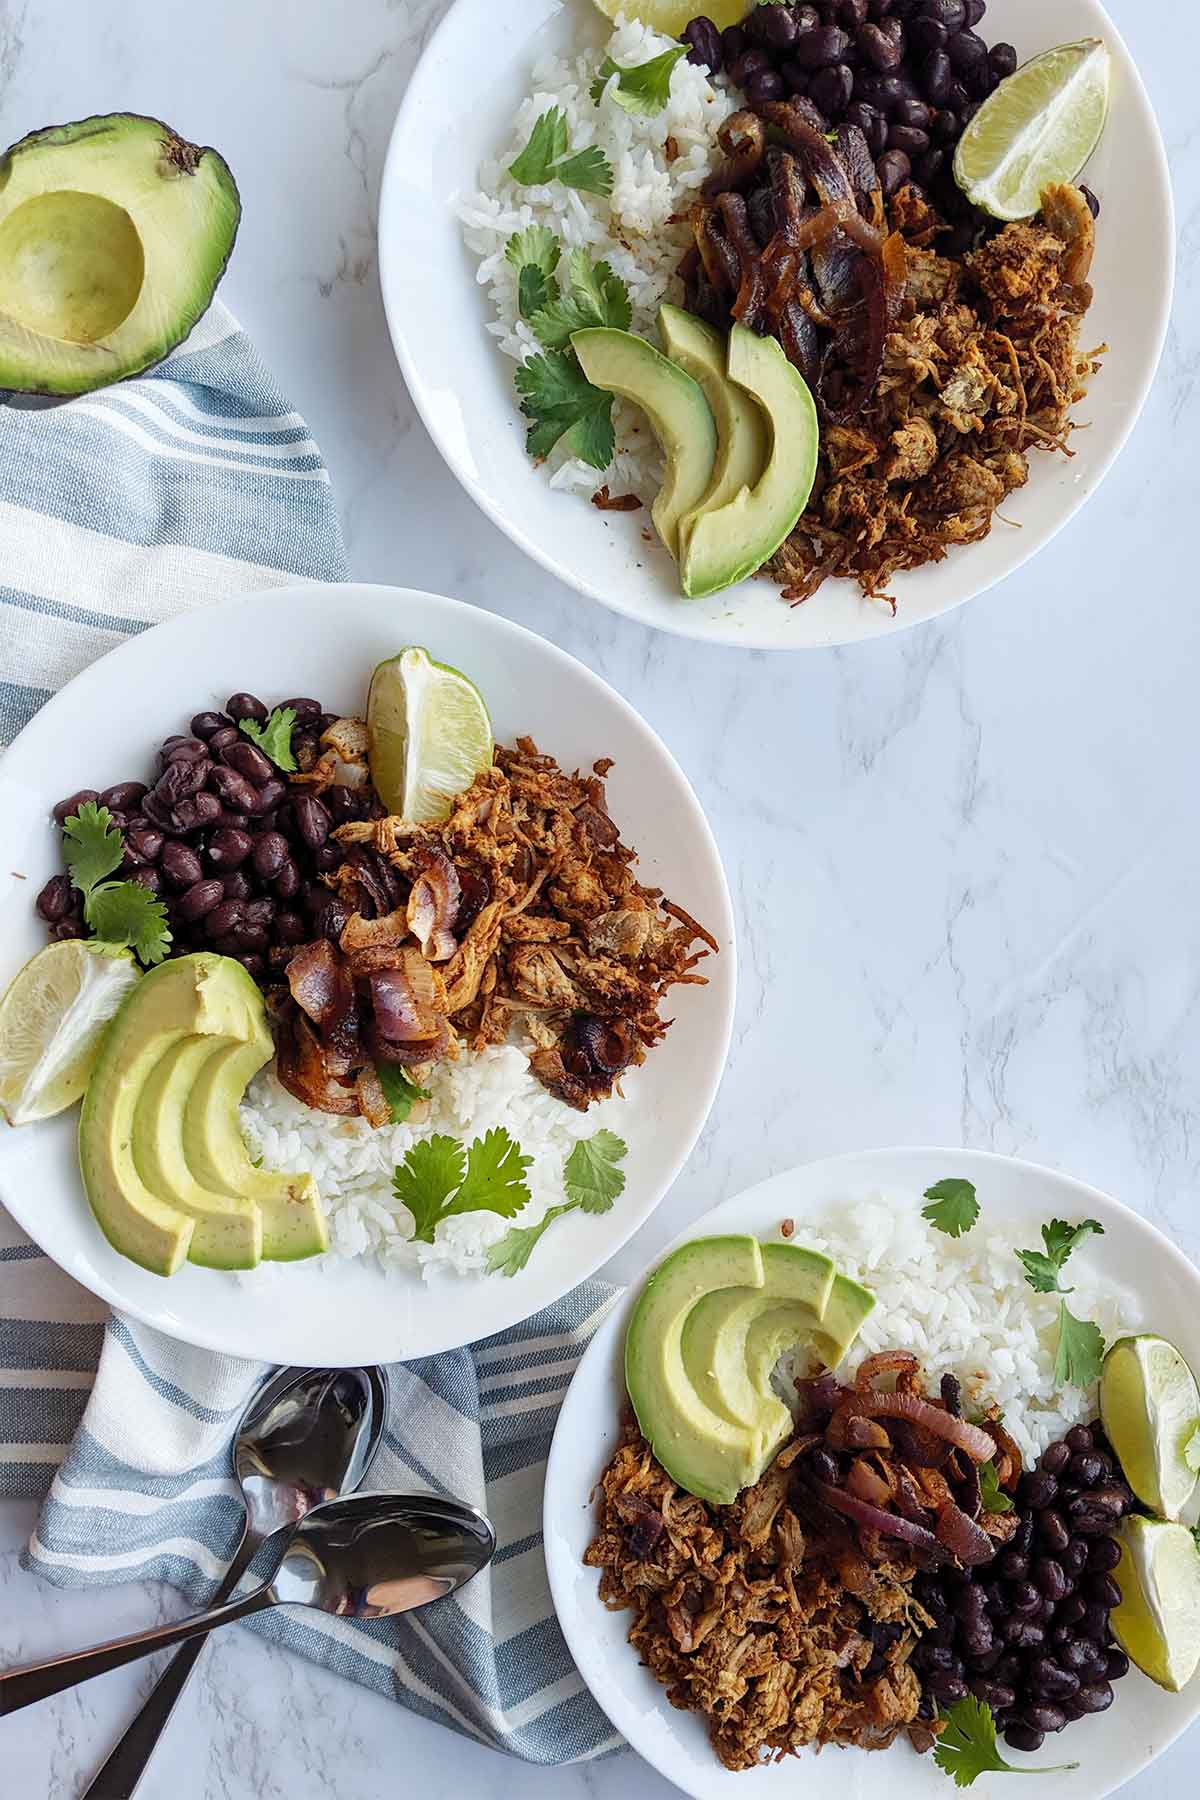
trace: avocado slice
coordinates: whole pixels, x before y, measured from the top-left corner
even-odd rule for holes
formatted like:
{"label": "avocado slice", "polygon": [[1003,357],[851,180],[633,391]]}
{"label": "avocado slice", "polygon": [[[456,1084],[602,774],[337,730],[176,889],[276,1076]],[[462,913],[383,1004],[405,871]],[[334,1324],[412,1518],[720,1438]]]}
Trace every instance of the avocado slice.
{"label": "avocado slice", "polygon": [[710,486],[717,449],[717,431],[712,412],[698,383],[640,336],[613,328],[595,327],[573,332],[571,342],[589,382],[632,401],[643,409],[667,458],[663,483],[652,509],[653,523],[668,551],[679,558],[679,521],[697,505]]}
{"label": "avocado slice", "polygon": [[727,374],[758,402],[770,426],[770,451],[760,480],[724,504],[704,511],[690,525],[681,565],[682,590],[689,597],[706,597],[745,578],[761,566],[790,534],[807,503],[816,471],[819,432],[815,404],[806,382],[773,338],[763,338],[735,323],[729,332]]}
{"label": "avocado slice", "polygon": [[328,1249],[328,1231],[316,1181],[310,1173],[272,1173],[252,1165],[238,1124],[237,1105],[249,1080],[270,1058],[274,1047],[263,1019],[262,1030],[248,1041],[221,1046],[200,1066],[183,1114],[183,1149],[193,1176],[206,1188],[253,1201],[262,1214],[262,1258],[275,1261],[300,1260]]}
{"label": "avocado slice", "polygon": [[680,553],[685,558],[692,525],[704,511],[726,505],[745,487],[754,488],[765,470],[770,446],[769,432],[760,407],[745,390],[729,380],[726,373],[726,343],[722,335],[706,322],[668,303],[660,307],[658,321],[668,356],[699,384],[714,416],[718,441],[710,486],[695,508],[679,522]]}
{"label": "avocado slice", "polygon": [[835,1278],[821,1322],[820,1334],[814,1346],[828,1367],[833,1369],[841,1362],[852,1346],[876,1303],[875,1296],[870,1290],[839,1272]]}
{"label": "avocado slice", "polygon": [[630,1320],[625,1340],[625,1381],[640,1427],[660,1463],[682,1488],[716,1504],[730,1504],[741,1490],[755,1480],[761,1468],[760,1436],[751,1426],[734,1424],[713,1410],[699,1397],[682,1359],[681,1346],[686,1319],[699,1299],[717,1289],[758,1289],[764,1284],[761,1248],[754,1237],[734,1234],[695,1240],[680,1247],[655,1270],[643,1288]]}
{"label": "avocado slice", "polygon": [[208,307],[231,253],[240,217],[240,199],[232,175],[217,151],[191,145],[158,120],[131,114],[110,114],[36,131],[10,147],[0,159],[0,387],[52,395],[80,394],[133,375],[160,360],[184,339]]}
{"label": "avocado slice", "polygon": [[824,1255],[790,1243],[761,1244],[764,1280],[760,1290],[729,1288],[705,1296],[693,1308],[685,1324],[681,1348],[683,1361],[702,1400],[733,1424],[753,1424],[759,1433],[765,1463],[793,1429],[791,1414],[767,1383],[756,1383],[751,1376],[748,1361],[748,1334],[755,1320],[766,1311],[776,1316],[776,1324],[794,1343],[820,1330],[826,1303],[837,1273],[833,1261]]}

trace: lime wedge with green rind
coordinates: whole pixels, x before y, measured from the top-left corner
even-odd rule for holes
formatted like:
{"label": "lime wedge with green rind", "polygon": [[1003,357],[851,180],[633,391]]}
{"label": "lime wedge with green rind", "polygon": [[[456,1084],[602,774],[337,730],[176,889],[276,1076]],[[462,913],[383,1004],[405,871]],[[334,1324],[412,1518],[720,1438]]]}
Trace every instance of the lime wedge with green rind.
{"label": "lime wedge with green rind", "polygon": [[1101,39],[1091,38],[1052,49],[1026,63],[999,84],[973,117],[959,141],[954,158],[954,176],[960,188],[975,205],[998,219],[1009,221],[1031,218],[1039,209],[1042,189],[1052,183],[1073,182],[1089,159],[1102,133],[1108,105],[1110,74],[1109,52]]}
{"label": "lime wedge with green rind", "polygon": [[367,715],[369,765],[375,789],[388,811],[413,824],[436,823],[448,817],[454,801],[493,760],[493,737],[488,711],[478,688],[457,669],[432,659],[424,648],[409,647],[376,667],[370,686]]}
{"label": "lime wedge with green rind", "polygon": [[1200,1390],[1188,1364],[1173,1345],[1152,1333],[1119,1338],[1108,1350],[1101,1370],[1100,1409],[1105,1429],[1127,1480],[1140,1501],[1167,1520],[1177,1519],[1193,1493],[1198,1477],[1186,1459],[1185,1448],[1200,1424]]}
{"label": "lime wedge with green rind", "polygon": [[68,1108],[83,1096],[105,1028],[141,974],[128,952],[72,938],[47,945],[21,968],[0,1000],[0,1110],[13,1127],[48,1118]]}
{"label": "lime wedge with green rind", "polygon": [[1181,1524],[1131,1514],[1122,1521],[1118,1534],[1122,1555],[1113,1577],[1122,1592],[1121,1604],[1110,1614],[1110,1625],[1119,1643],[1140,1669],[1161,1686],[1176,1693],[1188,1683],[1200,1663],[1200,1550],[1193,1532]]}
{"label": "lime wedge with green rind", "polygon": [[711,0],[710,4],[698,5],[696,0],[593,0],[599,11],[613,21],[620,15],[628,21],[635,21],[655,29],[671,37],[680,37],[686,26],[701,13],[720,29],[740,23],[756,5],[758,0]]}

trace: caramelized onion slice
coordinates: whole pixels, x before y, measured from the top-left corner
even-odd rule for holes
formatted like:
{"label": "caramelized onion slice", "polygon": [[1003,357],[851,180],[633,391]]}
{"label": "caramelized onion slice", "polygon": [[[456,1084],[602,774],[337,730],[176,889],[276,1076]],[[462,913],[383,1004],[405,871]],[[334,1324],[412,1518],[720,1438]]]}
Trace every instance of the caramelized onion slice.
{"label": "caramelized onion slice", "polygon": [[937,1541],[965,1566],[974,1566],[992,1560],[997,1546],[984,1530],[952,1501],[948,1500],[939,1507],[935,1529]]}
{"label": "caramelized onion slice", "polygon": [[814,1482],[813,1487],[820,1499],[831,1508],[860,1525],[883,1535],[898,1538],[919,1548],[935,1560],[945,1560],[946,1551],[932,1532],[913,1521],[869,1503],[846,1491],[822,1482]]}
{"label": "caramelized onion slice", "polygon": [[986,1462],[994,1453],[994,1442],[987,1432],[951,1415],[918,1395],[907,1393],[884,1393],[871,1392],[855,1394],[845,1405],[846,1414],[874,1418],[897,1418],[924,1429],[961,1449],[976,1462]]}

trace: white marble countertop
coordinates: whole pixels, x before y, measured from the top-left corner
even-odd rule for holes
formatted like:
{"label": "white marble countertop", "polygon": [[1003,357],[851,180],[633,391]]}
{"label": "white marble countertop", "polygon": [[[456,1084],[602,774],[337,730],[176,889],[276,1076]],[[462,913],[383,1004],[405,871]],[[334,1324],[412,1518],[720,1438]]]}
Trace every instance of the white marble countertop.
{"label": "white marble countertop", "polygon": [[[843,1149],[894,1142],[968,1144],[1027,1155],[1075,1172],[1145,1211],[1199,1259],[1200,877],[1194,726],[1200,675],[1200,612],[1191,589],[1200,434],[1200,137],[1195,126],[1200,17],[1165,0],[1111,0],[1163,120],[1178,209],[1181,251],[1174,321],[1158,380],[1135,436],[1095,502],[1027,569],[945,623],[848,651],[776,659],[658,637],[575,597],[510,547],[454,485],[416,421],[391,357],[375,276],[374,209],[387,134],[414,61],[445,1],[183,0],[0,0],[0,144],[46,123],[116,108],[152,112],[228,155],[246,201],[241,237],[223,291],[320,441],[340,499],[354,577],[430,587],[508,614],[569,648],[614,683],[659,729],[693,779],[723,848],[739,914],[743,974],[732,1060],[709,1127],[675,1191],[614,1267],[630,1275],[692,1215],[775,1169]],[[232,1629],[212,1643],[143,1791],[152,1800],[389,1800],[398,1793],[497,1800],[512,1789],[563,1800],[665,1800],[672,1791],[629,1752],[574,1771],[519,1767]],[[0,1791],[16,1800],[74,1800],[118,1733],[149,1678],[145,1667],[100,1681],[0,1725]],[[6,1660],[72,1647],[180,1610],[178,1595],[129,1587],[80,1595],[46,1589],[17,1567],[32,1509],[0,1506],[0,1652]],[[1196,1729],[1124,1793],[1132,1800],[1191,1800],[1200,1785],[1200,1735]]]}

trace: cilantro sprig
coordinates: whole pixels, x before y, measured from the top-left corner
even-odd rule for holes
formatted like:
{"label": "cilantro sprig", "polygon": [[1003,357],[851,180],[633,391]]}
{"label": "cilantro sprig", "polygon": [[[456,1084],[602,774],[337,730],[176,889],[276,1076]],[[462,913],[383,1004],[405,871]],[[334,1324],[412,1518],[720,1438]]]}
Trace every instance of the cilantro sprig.
{"label": "cilantro sprig", "polygon": [[933,1751],[934,1763],[944,1772],[952,1776],[956,1787],[967,1788],[984,1772],[1035,1774],[1073,1771],[1080,1765],[1076,1762],[1046,1767],[1031,1768],[1009,1764],[998,1752],[995,1723],[990,1707],[974,1696],[967,1696],[941,1714],[946,1726],[937,1739]]}
{"label": "cilantro sprig", "polygon": [[542,1235],[557,1218],[576,1210],[595,1215],[608,1212],[625,1187],[625,1175],[616,1165],[627,1155],[627,1145],[611,1131],[600,1129],[589,1139],[578,1141],[565,1161],[563,1175],[567,1201],[549,1209],[537,1223],[528,1227],[512,1227],[488,1249],[488,1272],[513,1276],[525,1267]]}
{"label": "cilantro sprig", "polygon": [[612,394],[589,383],[574,354],[555,352],[532,357],[515,371],[515,383],[520,399],[520,410],[531,422],[526,438],[527,453],[536,458],[545,457],[564,437],[570,453],[597,470],[604,470],[612,460],[615,440],[612,418]]}
{"label": "cilantro sprig", "polygon": [[1001,1489],[994,1459],[989,1459],[979,1467],[981,1502],[984,1510],[990,1513],[1007,1513],[1013,1509],[1014,1501]]}
{"label": "cilantro sprig", "polygon": [[932,1203],[922,1209],[922,1216],[936,1228],[956,1239],[977,1222],[980,1210],[974,1185],[964,1178],[944,1178],[925,1191],[924,1198]]}
{"label": "cilantro sprig", "polygon": [[550,351],[568,350],[572,333],[583,328],[598,326],[627,330],[631,324],[632,310],[628,288],[606,260],[592,263],[585,249],[576,247],[567,256],[568,288],[566,293],[553,295],[530,318],[531,326],[542,344]]}
{"label": "cilantro sprig", "polygon": [[297,720],[297,714],[292,707],[273,709],[264,726],[249,717],[239,721],[239,727],[278,768],[286,772],[294,772],[298,766],[292,751],[292,732]]}
{"label": "cilantro sprig", "polygon": [[520,316],[528,321],[552,298],[551,281],[560,259],[560,249],[553,233],[547,226],[534,224],[511,235],[505,246],[506,260],[517,270],[518,286],[518,309]]}
{"label": "cilantro sprig", "polygon": [[565,112],[559,107],[552,107],[537,117],[526,146],[509,167],[509,173],[520,185],[543,185],[555,180],[578,191],[608,197],[613,186],[613,169],[606,156],[597,146],[591,146],[568,156],[569,138]]}
{"label": "cilantro sprig", "polygon": [[612,394],[588,381],[570,343],[572,332],[594,326],[628,329],[633,315],[627,286],[605,260],[593,263],[584,248],[573,249],[567,257],[567,286],[561,292],[554,280],[561,254],[552,233],[544,226],[531,226],[509,237],[505,255],[518,271],[518,308],[548,353],[532,357],[517,369],[515,379],[521,410],[530,422],[525,446],[532,457],[545,457],[563,438],[570,453],[598,470],[606,469],[613,457]]}
{"label": "cilantro sprig", "polygon": [[613,100],[629,114],[649,116],[659,111],[668,103],[672,70],[676,63],[688,53],[688,45],[680,44],[644,63],[630,67],[621,67],[609,56],[605,57],[589,91],[593,102],[598,106],[613,75],[618,78],[610,93]]}
{"label": "cilantro sprig", "polygon": [[105,944],[131,948],[140,962],[150,966],[165,959],[172,940],[164,904],[135,880],[112,881],[105,879],[119,867],[124,854],[123,840],[108,809],[91,800],[84,803],[63,825],[64,855],[72,882],[84,897],[84,917],[98,940]]}
{"label": "cilantro sprig", "polygon": [[415,1240],[433,1244],[437,1226],[451,1217],[478,1210],[489,1211],[510,1219],[528,1203],[530,1195],[523,1176],[532,1159],[522,1154],[518,1143],[501,1127],[473,1141],[467,1150],[457,1138],[438,1133],[413,1145],[393,1174],[393,1193],[413,1214]]}
{"label": "cilantro sprig", "polygon": [[[1058,1218],[1041,1227],[1044,1251],[1021,1249],[1016,1253],[1025,1270],[1025,1279],[1036,1292],[1067,1294],[1075,1290],[1064,1286],[1061,1279],[1066,1262],[1076,1247],[1091,1234],[1103,1234],[1104,1228],[1097,1220],[1087,1219],[1073,1225]],[[1058,1383],[1086,1387],[1098,1378],[1105,1349],[1105,1340],[1097,1325],[1072,1315],[1065,1298],[1060,1299],[1058,1336],[1055,1364],[1055,1378]]]}
{"label": "cilantro sprig", "polygon": [[416,1101],[430,1098],[430,1092],[414,1083],[400,1066],[382,1062],[376,1065],[376,1070],[393,1125],[406,1122]]}

